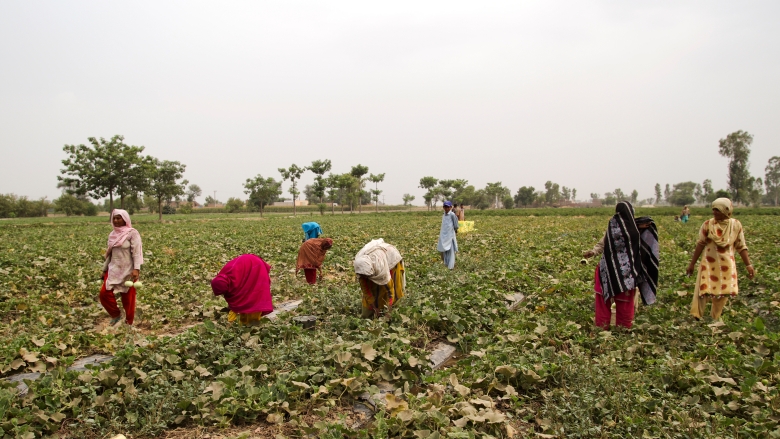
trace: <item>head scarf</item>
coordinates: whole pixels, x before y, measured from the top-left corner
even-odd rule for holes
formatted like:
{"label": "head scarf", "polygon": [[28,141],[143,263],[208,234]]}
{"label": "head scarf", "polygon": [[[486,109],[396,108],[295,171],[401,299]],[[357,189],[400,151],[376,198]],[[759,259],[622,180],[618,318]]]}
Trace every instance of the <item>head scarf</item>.
{"label": "head scarf", "polygon": [[319,237],[322,233],[321,227],[318,223],[314,222],[308,222],[302,224],[302,228],[305,235],[305,240]]}
{"label": "head scarf", "polygon": [[[112,248],[121,246],[125,242],[132,232],[137,232],[137,230],[132,227],[130,216],[126,210],[120,209],[114,209],[111,214],[110,221],[113,226],[113,220],[114,216],[119,215],[123,218],[125,225],[120,227],[114,227],[112,232],[109,234],[106,254],[110,253]],[[138,263],[142,264],[143,260]]]}
{"label": "head scarf", "polygon": [[306,241],[300,246],[296,267],[296,273],[301,269],[320,269],[324,261],[327,251],[332,247],[333,241],[329,238],[314,238]]}
{"label": "head scarf", "polygon": [[616,212],[610,220],[605,237],[604,252],[599,264],[599,269],[602,292],[605,301],[609,300],[616,295],[622,292],[632,290],[636,287],[641,266],[640,247],[640,233],[635,222],[633,206],[629,202],[621,201],[616,205]]}
{"label": "head scarf", "polygon": [[735,220],[731,218],[733,211],[733,205],[730,199],[726,198],[718,198],[712,202],[712,208],[717,209],[728,218],[722,221],[717,221],[713,218],[708,221],[708,239],[714,241],[718,247],[726,247],[732,244],[738,238],[738,233],[734,233],[737,228],[733,226]]}
{"label": "head scarf", "polygon": [[379,238],[371,241],[360,250],[354,259],[353,264],[356,274],[364,276],[377,285],[387,285],[391,278],[390,273],[390,269],[394,268],[402,259],[401,255],[395,247],[390,244],[385,243],[383,239]]}
{"label": "head scarf", "polygon": [[452,202],[450,201],[444,201],[443,206],[444,207],[452,207]]}
{"label": "head scarf", "polygon": [[660,258],[657,227],[652,218],[648,216],[636,218],[636,225],[638,226],[647,224],[646,228],[640,229],[640,245],[641,265],[639,287],[642,300],[645,305],[652,305],[656,300]]}
{"label": "head scarf", "polygon": [[269,312],[273,310],[273,305],[270,290],[271,284],[269,272],[271,268],[264,260],[254,254],[244,254],[226,263],[211,283],[212,289],[215,296],[223,295],[231,311],[241,314],[260,312]]}

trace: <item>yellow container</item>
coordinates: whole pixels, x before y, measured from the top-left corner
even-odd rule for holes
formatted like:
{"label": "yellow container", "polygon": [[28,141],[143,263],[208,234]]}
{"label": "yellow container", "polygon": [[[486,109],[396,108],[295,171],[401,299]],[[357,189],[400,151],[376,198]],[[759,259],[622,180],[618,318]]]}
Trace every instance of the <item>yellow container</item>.
{"label": "yellow container", "polygon": [[459,225],[458,232],[461,233],[466,233],[470,232],[475,231],[474,225],[474,221],[459,221]]}

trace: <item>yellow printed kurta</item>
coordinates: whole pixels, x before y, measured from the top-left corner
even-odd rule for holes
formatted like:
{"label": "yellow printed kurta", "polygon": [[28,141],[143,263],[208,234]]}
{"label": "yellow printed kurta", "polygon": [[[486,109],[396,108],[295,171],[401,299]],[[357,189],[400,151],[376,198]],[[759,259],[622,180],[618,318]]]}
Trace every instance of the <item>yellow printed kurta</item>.
{"label": "yellow printed kurta", "polygon": [[718,246],[715,241],[708,237],[711,228],[709,223],[715,219],[711,219],[704,222],[700,230],[697,244],[703,243],[705,246],[702,255],[695,288],[694,297],[703,296],[736,296],[738,292],[737,272],[735,260],[735,256],[747,248],[745,242],[742,225],[737,219],[726,220],[732,222],[731,227],[727,229],[733,237],[727,240],[728,244],[724,247]]}
{"label": "yellow printed kurta", "polygon": [[377,316],[385,310],[390,308],[399,300],[404,296],[405,280],[405,268],[402,260],[394,268],[390,270],[390,281],[385,285],[379,285],[373,282],[366,277],[361,275],[358,276],[360,285],[363,292],[362,305],[362,317],[372,317]]}

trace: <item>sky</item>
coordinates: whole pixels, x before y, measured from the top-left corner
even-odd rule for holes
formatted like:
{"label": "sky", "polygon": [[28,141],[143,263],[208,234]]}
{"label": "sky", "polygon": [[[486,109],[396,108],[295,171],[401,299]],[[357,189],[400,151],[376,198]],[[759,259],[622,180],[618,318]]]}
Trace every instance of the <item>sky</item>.
{"label": "sky", "polygon": [[[244,198],[243,181],[258,174],[280,180],[278,168],[330,158],[335,173],[345,173],[358,163],[386,176],[380,187],[386,204],[400,204],[405,193],[417,196],[413,204],[423,204],[419,178],[466,179],[478,188],[499,180],[515,194],[521,185],[543,189],[546,180],[577,189],[577,199],[619,188],[628,193],[637,189],[640,199],[652,197],[654,185],[711,179],[715,188],[726,188],[728,160],[718,154],[718,140],[739,129],[753,134],[750,173],[763,177],[768,158],[780,154],[780,2],[774,1],[529,1],[488,2],[430,1],[389,2],[209,1],[62,2],[56,1],[0,1],[0,193],[56,198],[64,144],[87,144],[87,138],[123,135],[127,144],[145,146],[145,154],[186,164],[185,177],[209,195]],[[314,174],[306,172],[299,187],[312,182]]]}

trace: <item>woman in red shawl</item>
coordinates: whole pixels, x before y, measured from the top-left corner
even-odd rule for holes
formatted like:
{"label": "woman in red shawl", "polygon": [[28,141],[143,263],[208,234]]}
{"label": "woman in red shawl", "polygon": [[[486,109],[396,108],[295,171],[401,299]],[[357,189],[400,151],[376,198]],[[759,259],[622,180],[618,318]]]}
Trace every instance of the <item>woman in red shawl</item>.
{"label": "woman in red shawl", "polygon": [[332,246],[332,240],[328,238],[312,238],[303,242],[299,250],[296,268],[296,275],[299,269],[303,269],[305,274],[306,280],[309,284],[316,284],[318,270],[321,278],[321,267],[324,261],[325,256],[327,252]]}
{"label": "woman in red shawl", "polygon": [[241,324],[251,324],[260,320],[262,316],[271,313],[274,309],[270,290],[271,284],[269,273],[271,267],[261,258],[252,254],[244,254],[225,264],[216,277],[211,282],[213,293],[217,296],[222,295],[228,304],[230,311],[228,321],[234,321],[238,319]]}

